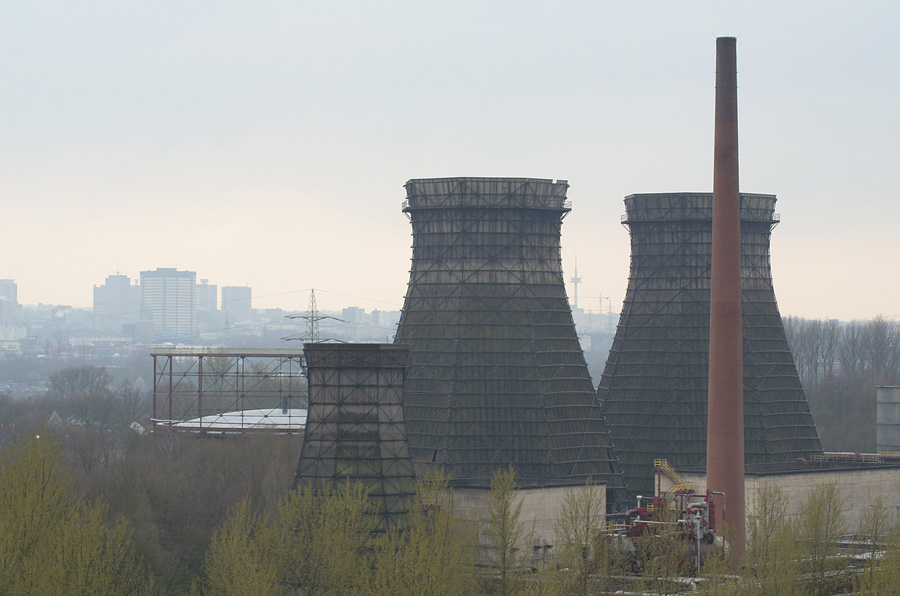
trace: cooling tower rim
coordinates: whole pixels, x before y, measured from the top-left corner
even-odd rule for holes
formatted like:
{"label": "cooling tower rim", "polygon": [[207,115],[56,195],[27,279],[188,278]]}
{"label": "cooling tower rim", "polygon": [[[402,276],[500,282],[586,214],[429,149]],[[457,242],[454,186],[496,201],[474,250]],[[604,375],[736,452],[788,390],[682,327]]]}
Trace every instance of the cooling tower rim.
{"label": "cooling tower rim", "polygon": [[[707,192],[695,191],[680,191],[678,192],[665,192],[633,193],[624,197],[625,200],[641,197],[699,197],[712,199],[713,194],[711,191]],[[777,194],[740,192],[741,198],[760,198],[777,200]]]}
{"label": "cooling tower rim", "polygon": [[563,179],[524,177],[507,177],[503,176],[499,177],[483,177],[451,176],[449,177],[413,178],[408,180],[403,186],[406,187],[412,183],[428,183],[458,181],[486,181],[499,182],[503,181],[510,182],[533,182],[556,185],[564,185],[569,188],[568,179]]}
{"label": "cooling tower rim", "polygon": [[321,342],[304,344],[304,355],[309,367],[332,367],[337,366],[390,367],[405,368],[408,354],[408,345],[404,344],[372,343],[330,343]]}
{"label": "cooling tower rim", "polygon": [[[638,193],[627,195],[624,199],[626,213],[621,216],[621,223],[626,226],[635,223],[690,221],[712,223],[713,192],[663,192],[661,193]],[[741,204],[740,217],[742,222],[766,223],[772,226],[780,224],[780,215],[773,210],[778,197],[773,194],[752,193],[740,192]]]}
{"label": "cooling tower rim", "polygon": [[400,351],[409,349],[406,344],[385,343],[351,342],[347,343],[317,342],[309,342],[304,344],[304,348],[322,350],[347,351],[359,350],[368,351]]}
{"label": "cooling tower rim", "polygon": [[404,186],[407,192],[407,198],[402,204],[402,211],[408,214],[415,210],[475,208],[547,210],[560,212],[563,216],[571,210],[571,203],[566,197],[569,181],[536,178],[472,177],[436,178],[410,179]]}

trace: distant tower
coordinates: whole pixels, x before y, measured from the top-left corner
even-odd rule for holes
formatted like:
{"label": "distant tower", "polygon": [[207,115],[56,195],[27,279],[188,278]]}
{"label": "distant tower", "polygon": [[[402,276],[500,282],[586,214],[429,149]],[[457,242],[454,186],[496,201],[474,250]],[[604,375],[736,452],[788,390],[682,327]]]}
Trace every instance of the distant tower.
{"label": "distant tower", "polygon": [[199,284],[196,286],[197,298],[197,306],[198,326],[201,330],[218,329],[222,327],[222,319],[225,318],[220,316],[219,307],[218,285],[214,284],[210,284],[207,279],[201,279]]}
{"label": "distant tower", "polygon": [[609,484],[611,502],[623,484],[574,326],[562,272],[560,252],[561,222],[571,209],[566,198],[567,182],[524,178],[449,178],[409,180],[403,209],[413,225],[413,251],[410,279],[395,342],[409,344],[410,358],[404,391],[406,420],[413,459],[422,464],[442,466],[456,485],[479,487],[489,485],[491,474],[498,468],[513,467],[520,486],[579,484],[589,477]]}
{"label": "distant tower", "polygon": [[[675,466],[702,466],[706,464],[709,357],[712,193],[635,194],[625,198],[627,225],[631,234],[631,266],[626,296],[614,341],[597,392],[630,491],[645,495],[653,491],[653,458],[666,458]],[[743,387],[746,463],[792,461],[822,450],[785,335],[772,284],[769,249],[771,229],[777,222],[774,195],[741,194],[740,225],[743,301]]]}
{"label": "distant tower", "polygon": [[145,321],[152,321],[157,339],[176,340],[192,336],[197,332],[196,317],[197,300],[196,293],[196,273],[192,271],[182,271],[171,268],[159,268],[140,272],[141,288],[141,318]]}
{"label": "distant tower", "polygon": [[216,311],[218,307],[218,288],[216,284],[209,284],[207,279],[201,279],[201,283],[197,285],[198,308],[198,312],[204,313]]}
{"label": "distant tower", "polygon": [[222,309],[226,315],[226,319],[229,324],[242,323],[246,323],[251,319],[252,311],[252,288],[245,286],[222,286]]}
{"label": "distant tower", "polygon": [[409,501],[415,493],[415,476],[407,445],[403,414],[403,387],[407,347],[391,344],[353,344],[305,343],[304,354],[308,365],[309,405],[306,428],[296,478],[296,484],[305,484],[316,490],[344,480],[361,481],[369,490],[369,496],[376,506],[379,519],[378,531],[401,524],[408,510]]}
{"label": "distant tower", "polygon": [[11,324],[16,321],[19,306],[17,300],[17,285],[13,279],[0,279],[0,324]]}
{"label": "distant tower", "polygon": [[103,285],[93,287],[93,313],[97,327],[102,329],[113,330],[117,333],[122,333],[123,325],[134,323],[140,319],[141,288],[126,275],[118,274],[107,276]]}
{"label": "distant tower", "polygon": [[575,259],[574,276],[569,280],[573,283],[574,289],[573,295],[574,299],[573,306],[576,310],[578,307],[578,284],[583,280],[578,276],[577,267],[577,255]]}

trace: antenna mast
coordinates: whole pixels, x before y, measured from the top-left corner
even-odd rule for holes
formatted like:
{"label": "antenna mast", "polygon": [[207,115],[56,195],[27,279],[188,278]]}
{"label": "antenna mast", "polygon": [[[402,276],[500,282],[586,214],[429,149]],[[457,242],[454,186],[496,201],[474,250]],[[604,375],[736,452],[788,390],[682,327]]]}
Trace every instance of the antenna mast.
{"label": "antenna mast", "polygon": [[577,254],[575,257],[575,267],[574,276],[570,280],[574,286],[574,309],[578,309],[578,284],[583,280],[578,276],[577,269]]}

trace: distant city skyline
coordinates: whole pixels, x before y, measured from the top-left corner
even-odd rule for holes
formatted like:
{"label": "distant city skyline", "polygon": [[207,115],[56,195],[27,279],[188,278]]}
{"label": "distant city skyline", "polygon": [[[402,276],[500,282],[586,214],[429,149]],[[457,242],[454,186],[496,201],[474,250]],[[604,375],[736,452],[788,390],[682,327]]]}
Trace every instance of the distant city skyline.
{"label": "distant city skyline", "polygon": [[0,278],[16,280],[20,302],[90,307],[93,287],[117,271],[132,277],[157,266],[191,271],[219,286],[252,286],[254,307],[305,310],[310,288],[316,289],[319,308],[401,309],[408,279],[411,229],[400,209],[408,179],[449,176],[512,176],[569,180],[572,211],[563,222],[562,258],[569,301],[577,254],[580,307],[620,310],[627,283],[630,239],[619,223],[624,197],[637,192],[711,191],[715,37],[737,35],[742,192],[776,194],[782,222],[771,235],[774,285],[782,314],[818,318],[900,317],[900,278],[892,274],[900,247],[894,224],[900,216],[894,172],[900,160],[900,114],[895,105],[900,93],[900,2],[879,0],[853,4],[823,1],[728,3],[705,1],[665,4],[570,1],[531,3],[495,0],[437,4],[412,1],[211,5],[200,2],[135,4],[101,0],[87,6],[52,0],[8,5],[0,22],[0,72],[7,84],[0,106],[0,194],[6,226],[0,238]]}

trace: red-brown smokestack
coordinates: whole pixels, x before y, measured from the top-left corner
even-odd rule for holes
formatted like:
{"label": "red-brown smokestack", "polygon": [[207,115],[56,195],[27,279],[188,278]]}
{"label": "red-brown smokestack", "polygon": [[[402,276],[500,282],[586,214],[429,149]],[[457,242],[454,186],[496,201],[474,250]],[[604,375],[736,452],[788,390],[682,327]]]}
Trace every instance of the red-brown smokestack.
{"label": "red-brown smokestack", "polygon": [[736,51],[736,38],[717,38],[716,67],[715,138],[714,162],[710,338],[707,455],[707,488],[726,494],[724,519],[734,551],[740,558],[744,549],[744,441],[740,216],[738,150]]}

